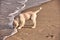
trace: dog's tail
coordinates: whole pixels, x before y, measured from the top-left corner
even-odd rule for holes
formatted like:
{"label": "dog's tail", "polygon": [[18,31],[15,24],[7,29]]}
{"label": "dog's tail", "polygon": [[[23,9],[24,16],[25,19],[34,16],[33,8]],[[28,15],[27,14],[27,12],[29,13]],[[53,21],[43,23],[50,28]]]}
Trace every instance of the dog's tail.
{"label": "dog's tail", "polygon": [[41,7],[40,6],[39,10],[35,11],[36,14],[43,8]]}

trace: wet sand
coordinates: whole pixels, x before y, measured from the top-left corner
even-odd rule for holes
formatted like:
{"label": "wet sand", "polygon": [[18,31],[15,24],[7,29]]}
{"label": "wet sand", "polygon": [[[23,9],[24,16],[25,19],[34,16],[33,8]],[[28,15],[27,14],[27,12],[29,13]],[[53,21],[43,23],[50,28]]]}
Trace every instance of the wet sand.
{"label": "wet sand", "polygon": [[[21,30],[18,30],[18,32],[15,35],[12,36],[7,38],[6,40],[60,40],[59,36],[60,37],[60,31],[59,30],[60,30],[60,8],[59,8],[60,6],[59,6],[59,0],[53,0],[53,1],[46,3],[42,5],[41,6],[43,9],[37,14],[39,16],[37,17],[37,25],[35,29],[29,28],[32,27],[32,21],[27,21],[26,24]],[[39,9],[40,6],[37,6],[37,7],[33,7],[24,11],[24,13],[25,11],[36,10],[36,9]],[[2,38],[0,40],[2,40]],[[3,33],[3,32],[2,33]],[[2,34],[3,35],[3,34]]]}

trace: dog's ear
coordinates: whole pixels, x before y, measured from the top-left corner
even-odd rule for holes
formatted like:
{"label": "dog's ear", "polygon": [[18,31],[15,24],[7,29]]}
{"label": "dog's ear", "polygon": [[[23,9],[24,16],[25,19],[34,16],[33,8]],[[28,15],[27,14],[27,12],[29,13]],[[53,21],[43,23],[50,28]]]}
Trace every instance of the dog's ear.
{"label": "dog's ear", "polygon": [[15,20],[14,19],[13,24],[14,29],[16,25]]}

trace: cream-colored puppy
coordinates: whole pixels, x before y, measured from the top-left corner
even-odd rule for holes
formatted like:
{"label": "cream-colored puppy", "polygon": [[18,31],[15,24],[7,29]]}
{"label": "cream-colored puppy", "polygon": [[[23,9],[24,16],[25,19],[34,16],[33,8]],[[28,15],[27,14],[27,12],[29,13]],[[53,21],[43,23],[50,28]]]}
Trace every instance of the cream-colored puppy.
{"label": "cream-colored puppy", "polygon": [[[32,28],[35,28],[36,27],[36,18],[37,18],[37,15],[36,14],[42,9],[41,7],[37,11],[28,11],[28,12],[22,13],[19,15],[19,18],[18,17],[16,19],[14,19],[14,22],[16,24],[16,27],[19,25],[19,21],[21,21],[21,25],[18,27],[18,29],[21,29],[25,25],[25,21],[31,18],[32,21],[33,21],[33,23],[34,24]],[[18,20],[19,19],[19,20]]]}

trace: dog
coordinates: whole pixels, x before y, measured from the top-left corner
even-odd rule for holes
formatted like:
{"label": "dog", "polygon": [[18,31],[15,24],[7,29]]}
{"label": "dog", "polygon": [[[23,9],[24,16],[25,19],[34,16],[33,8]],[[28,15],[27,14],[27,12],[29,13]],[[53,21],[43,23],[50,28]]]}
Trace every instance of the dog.
{"label": "dog", "polygon": [[[36,28],[36,22],[37,14],[42,8],[41,6],[38,10],[34,11],[30,11],[19,14],[14,20],[15,21],[13,21],[16,26],[16,28],[17,26],[19,30],[20,29],[25,25],[25,21],[31,19],[33,23],[34,24],[32,28]],[[21,22],[21,25],[19,27],[19,22]]]}

